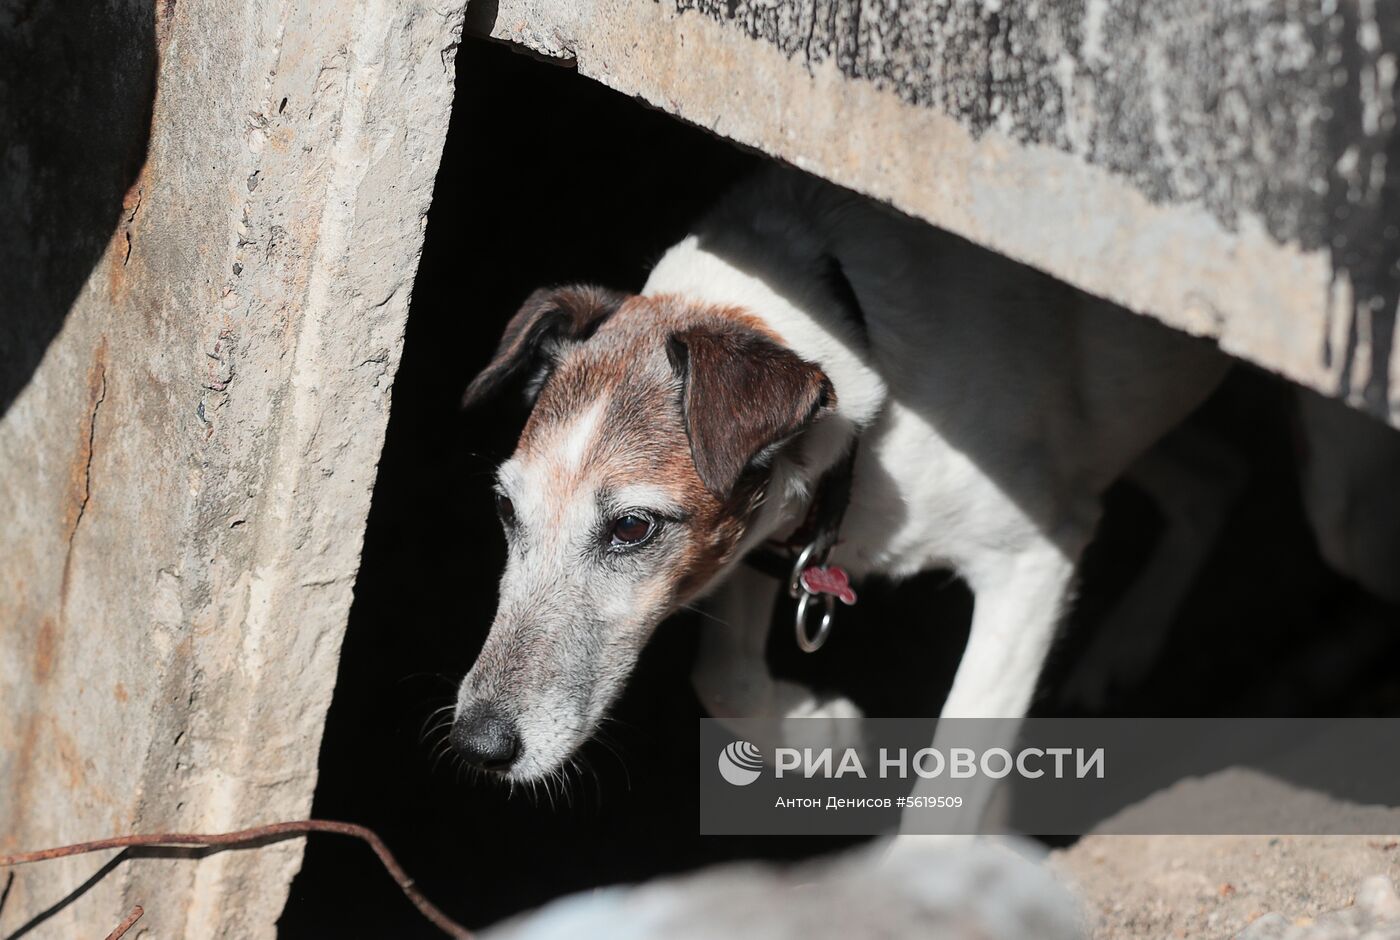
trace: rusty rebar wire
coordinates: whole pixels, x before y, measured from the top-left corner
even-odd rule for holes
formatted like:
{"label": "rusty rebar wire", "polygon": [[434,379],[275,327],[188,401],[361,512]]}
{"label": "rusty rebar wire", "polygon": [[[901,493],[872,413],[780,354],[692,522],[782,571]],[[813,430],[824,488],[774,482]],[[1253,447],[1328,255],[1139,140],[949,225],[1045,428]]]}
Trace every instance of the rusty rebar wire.
{"label": "rusty rebar wire", "polygon": [[144,914],[144,910],[142,906],[136,905],[127,916],[106,938],[106,940],[120,940],[129,930]]}
{"label": "rusty rebar wire", "polygon": [[0,868],[15,866],[117,848],[166,847],[227,847],[278,840],[317,832],[351,836],[368,844],[404,894],[426,918],[446,934],[458,940],[472,940],[471,932],[449,917],[422,894],[377,834],[368,828],[358,824],[325,820],[299,820],[273,823],[226,833],[164,833],[118,836],[36,851],[0,856]]}

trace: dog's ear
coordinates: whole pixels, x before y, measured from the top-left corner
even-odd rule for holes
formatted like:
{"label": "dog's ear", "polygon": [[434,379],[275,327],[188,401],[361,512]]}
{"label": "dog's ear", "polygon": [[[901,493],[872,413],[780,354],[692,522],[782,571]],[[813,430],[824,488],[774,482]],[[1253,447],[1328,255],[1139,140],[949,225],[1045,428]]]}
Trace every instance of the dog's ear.
{"label": "dog's ear", "polygon": [[578,285],[535,290],[508,323],[492,360],[470,384],[463,395],[462,407],[469,408],[491,397],[511,380],[536,363],[549,345],[560,340],[583,340],[590,336],[600,323],[615,311],[627,297],[623,293],[596,286]]}
{"label": "dog's ear", "polygon": [[820,368],[752,330],[740,328],[693,328],[672,334],[667,343],[668,356],[683,382],[683,411],[694,464],[707,490],[726,499],[745,470],[764,462],[778,447],[808,426],[823,410],[835,408],[836,396],[829,380]]}

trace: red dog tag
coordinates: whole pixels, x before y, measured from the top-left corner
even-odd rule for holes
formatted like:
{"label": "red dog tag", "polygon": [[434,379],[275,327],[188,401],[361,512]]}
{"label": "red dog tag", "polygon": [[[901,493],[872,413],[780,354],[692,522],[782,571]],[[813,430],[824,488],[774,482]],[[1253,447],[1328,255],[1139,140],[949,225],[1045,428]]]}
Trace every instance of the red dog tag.
{"label": "red dog tag", "polygon": [[831,565],[829,566],[810,566],[804,569],[800,579],[802,587],[810,594],[826,594],[838,597],[845,605],[853,605],[857,599],[857,595],[850,586],[848,574],[839,566]]}

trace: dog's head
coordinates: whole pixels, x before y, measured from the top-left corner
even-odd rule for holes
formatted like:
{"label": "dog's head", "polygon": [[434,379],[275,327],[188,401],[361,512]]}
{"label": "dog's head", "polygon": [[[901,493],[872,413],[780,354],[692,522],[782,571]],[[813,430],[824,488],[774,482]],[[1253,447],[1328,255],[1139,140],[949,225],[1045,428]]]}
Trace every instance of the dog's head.
{"label": "dog's head", "polygon": [[626,296],[598,288],[574,287],[535,292],[509,323],[494,358],[465,392],[467,406],[489,399],[517,377],[528,376],[533,406],[514,454],[497,470],[496,501],[509,548],[496,617],[482,651],[460,688],[451,741],[470,762],[518,780],[537,778],[558,768],[591,733],[620,690],[646,641],[662,618],[706,589],[735,557],[763,500],[774,455],[835,404],[831,385],[820,369],[782,346],[745,314],[666,297]]}

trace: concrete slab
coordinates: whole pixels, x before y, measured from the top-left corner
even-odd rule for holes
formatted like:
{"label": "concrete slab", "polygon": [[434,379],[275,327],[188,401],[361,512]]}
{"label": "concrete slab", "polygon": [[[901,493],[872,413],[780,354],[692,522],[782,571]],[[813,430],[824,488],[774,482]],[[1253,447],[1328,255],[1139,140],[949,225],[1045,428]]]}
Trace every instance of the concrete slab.
{"label": "concrete slab", "polygon": [[1115,3],[1108,0],[942,0],[919,4],[842,0],[499,0],[471,6],[469,29],[575,64],[580,73],[704,127],[862,192],[1184,331],[1216,337],[1225,350],[1400,424],[1400,357],[1394,355],[1394,325],[1400,298],[1400,132],[1396,127],[1395,85],[1400,52],[1400,6],[1363,0],[1323,3]]}
{"label": "concrete slab", "polygon": [[[103,0],[73,12],[64,5],[0,3],[0,151],[0,258],[0,364],[0,852],[136,831],[221,830],[309,813],[324,715],[329,705],[429,202],[447,127],[463,3],[414,0],[158,0]],[[43,925],[38,936],[104,936],[138,902],[147,911],[138,932],[147,937],[271,937],[302,848],[295,842],[196,860],[144,857],[127,861]],[[107,859],[89,857],[20,869],[0,917],[6,935],[81,886]]]}

